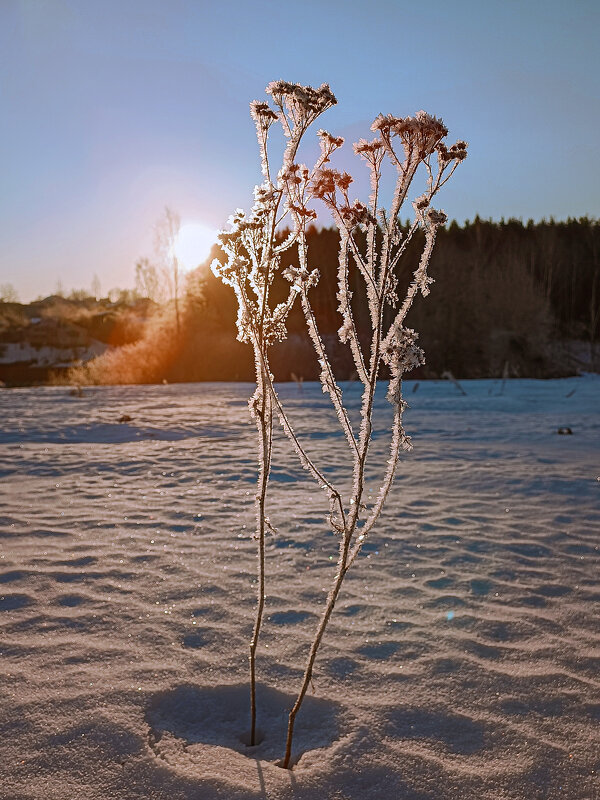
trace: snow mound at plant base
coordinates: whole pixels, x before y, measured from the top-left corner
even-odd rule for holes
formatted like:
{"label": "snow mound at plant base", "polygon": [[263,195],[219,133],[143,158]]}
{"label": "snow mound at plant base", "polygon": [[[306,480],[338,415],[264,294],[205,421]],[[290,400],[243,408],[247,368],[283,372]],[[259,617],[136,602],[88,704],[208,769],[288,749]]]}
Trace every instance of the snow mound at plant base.
{"label": "snow mound at plant base", "polygon": [[[152,699],[146,717],[149,727],[149,741],[156,755],[172,765],[197,774],[210,771],[219,776],[220,770],[215,769],[215,750],[226,749],[231,751],[225,759],[226,768],[220,777],[227,782],[232,770],[246,770],[256,762],[265,762],[263,769],[271,765],[279,766],[284,752],[289,712],[296,697],[262,685],[257,685],[257,704],[260,711],[254,747],[250,745],[249,717],[248,713],[249,687],[245,684],[205,687],[185,685],[158,694]],[[339,704],[308,696],[295,728],[293,765],[298,765],[303,758],[306,762],[327,759],[327,750],[340,739]],[[345,719],[345,727],[351,728],[350,719]]]}

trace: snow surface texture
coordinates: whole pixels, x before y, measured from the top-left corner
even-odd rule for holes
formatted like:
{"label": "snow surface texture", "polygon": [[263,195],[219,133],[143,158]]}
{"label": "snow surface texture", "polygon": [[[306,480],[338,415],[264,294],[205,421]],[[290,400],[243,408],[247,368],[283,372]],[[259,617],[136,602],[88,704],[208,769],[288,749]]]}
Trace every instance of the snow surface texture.
{"label": "snow surface texture", "polygon": [[[506,381],[464,381],[465,397],[449,382],[405,383],[407,429],[416,449],[405,456],[383,516],[346,580],[317,661],[313,692],[298,715],[293,772],[275,766],[283,754],[285,726],[337,557],[337,544],[324,522],[328,501],[302,469],[281,434],[276,441],[269,513],[278,533],[268,539],[267,619],[260,644],[259,745],[248,748],[247,652],[253,621],[256,555],[254,542],[255,432],[246,408],[251,385],[215,384],[85,389],[80,399],[61,386],[0,391],[0,632],[0,796],[5,800],[130,800],[258,800],[393,799],[402,800],[511,800],[553,798],[592,800],[599,796],[598,535],[600,528],[600,378],[588,376],[560,381]],[[320,386],[287,384],[278,388],[318,465],[351,479],[341,432]],[[374,445],[385,462],[390,407],[379,387]],[[359,385],[344,384],[345,400],[356,410],[360,400]],[[369,475],[367,486],[375,496],[377,475]]]}

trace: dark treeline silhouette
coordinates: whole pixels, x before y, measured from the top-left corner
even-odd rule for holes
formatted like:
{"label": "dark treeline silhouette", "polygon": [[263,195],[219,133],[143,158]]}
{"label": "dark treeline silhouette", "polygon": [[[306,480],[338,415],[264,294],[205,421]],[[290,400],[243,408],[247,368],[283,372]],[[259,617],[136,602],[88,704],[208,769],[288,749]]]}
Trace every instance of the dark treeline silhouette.
{"label": "dark treeline silhouette", "polygon": [[[428,273],[435,279],[430,303],[417,296],[405,324],[418,332],[427,363],[408,376],[414,378],[438,378],[450,373],[457,378],[498,377],[557,377],[576,373],[580,369],[599,370],[596,342],[600,334],[600,222],[585,218],[560,222],[485,221],[478,218],[461,226],[454,222],[440,230]],[[179,331],[174,322],[172,305],[151,305],[155,312],[146,316],[138,337],[71,371],[67,378],[78,383],[139,383],[191,381],[254,381],[254,365],[250,346],[236,341],[237,302],[231,289],[214,276],[206,264],[187,276],[187,292],[182,301]],[[337,331],[341,323],[336,300],[339,235],[334,228],[310,228],[308,234],[310,267],[319,269],[321,279],[311,291],[316,319],[338,379],[354,379],[354,363],[347,347],[339,342]],[[272,349],[271,364],[277,380],[317,380],[319,368],[299,303],[288,317],[288,338]],[[397,276],[399,297],[403,297],[422,250],[421,234],[417,233],[400,261]],[[367,353],[368,309],[362,280],[353,269],[355,285],[351,285],[353,313]],[[274,301],[284,300],[290,286],[278,275],[271,294]],[[285,252],[282,266],[295,263],[294,249]],[[215,246],[211,257],[223,258],[223,253]]]}
{"label": "dark treeline silhouette", "polygon": [[[588,358],[594,369],[594,353],[600,325],[600,222],[586,218],[561,222],[484,221],[478,218],[461,226],[454,222],[439,232],[429,272],[435,280],[431,303],[415,302],[406,323],[417,331],[428,361],[414,377],[437,377],[450,370],[456,377],[517,376],[548,377],[572,373],[575,366],[559,356],[558,341],[577,340],[588,342]],[[201,294],[188,317],[189,337],[177,363],[170,366],[168,380],[253,380],[253,368],[249,348],[235,342],[236,302],[232,291],[209,273],[202,281]],[[317,319],[338,376],[342,379],[352,378],[353,364],[346,347],[339,343],[336,332],[342,321],[337,311],[336,286],[338,235],[336,229],[309,229],[309,265],[320,270],[320,282],[312,291]],[[318,366],[309,340],[301,310],[298,305],[289,317],[289,338],[273,349],[273,367],[278,380],[289,380],[292,372],[308,380],[317,378]],[[423,243],[417,233],[398,267],[399,295],[410,280]],[[359,330],[366,330],[367,303],[361,283],[353,287],[353,309]],[[283,298],[286,288],[284,278],[277,278],[274,295]],[[285,253],[285,264],[294,262],[294,250]]]}

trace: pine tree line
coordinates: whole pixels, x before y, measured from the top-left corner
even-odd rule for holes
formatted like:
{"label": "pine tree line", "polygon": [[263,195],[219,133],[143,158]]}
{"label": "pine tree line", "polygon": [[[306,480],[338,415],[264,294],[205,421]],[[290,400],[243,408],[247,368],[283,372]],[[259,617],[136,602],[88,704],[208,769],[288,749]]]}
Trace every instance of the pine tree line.
{"label": "pine tree line", "polygon": [[[600,334],[600,222],[589,218],[523,223],[515,219],[497,222],[476,219],[461,226],[454,222],[440,231],[429,271],[436,282],[437,303],[429,306],[416,301],[407,323],[420,332],[420,343],[426,351],[427,363],[420,371],[420,377],[436,377],[449,370],[458,377],[479,377],[500,375],[508,368],[509,374],[536,377],[565,374],[569,365],[557,362],[553,345],[557,340],[574,339],[587,341],[592,354]],[[308,234],[310,267],[320,269],[320,283],[312,289],[315,312],[337,371],[343,379],[352,377],[352,363],[336,338],[340,322],[335,296],[338,238],[336,229],[310,227]],[[196,336],[217,341],[220,333],[230,335],[234,329],[235,307],[234,294],[209,274],[202,281],[202,294],[193,326]],[[315,379],[318,368],[312,357],[301,309],[295,308],[288,319],[289,338],[274,349],[273,363],[278,380],[289,380],[285,365],[290,363],[290,348],[294,348],[294,361],[302,354],[300,368],[305,379]],[[217,344],[220,356],[215,376],[208,374],[202,379],[245,379],[251,377],[251,364],[242,347],[225,355]],[[409,284],[423,242],[416,235],[398,278],[400,288]],[[359,331],[367,330],[368,305],[359,287],[354,287],[352,306]],[[199,374],[186,357],[179,370],[182,375],[189,367]],[[282,284],[273,290],[283,297],[287,287]],[[291,264],[296,254],[289,250],[286,257]],[[211,371],[209,362],[201,372]]]}

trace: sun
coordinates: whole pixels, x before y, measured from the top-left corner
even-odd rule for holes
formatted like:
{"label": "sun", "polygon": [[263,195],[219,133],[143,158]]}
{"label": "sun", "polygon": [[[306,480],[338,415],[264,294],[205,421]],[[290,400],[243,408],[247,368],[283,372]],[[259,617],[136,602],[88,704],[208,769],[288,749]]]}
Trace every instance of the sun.
{"label": "sun", "polygon": [[209,257],[212,246],[217,243],[217,231],[200,222],[190,222],[181,225],[175,240],[173,251],[182,269],[187,270],[195,269]]}

